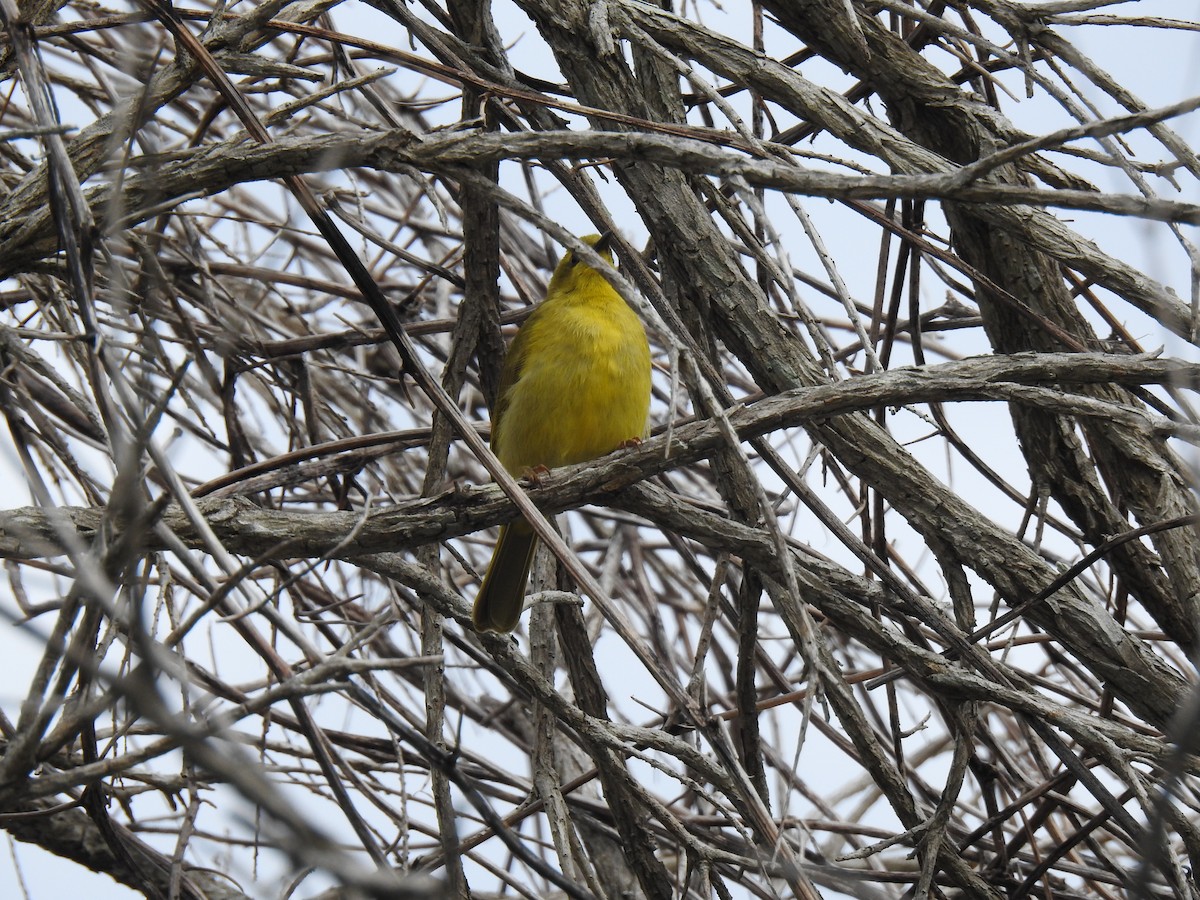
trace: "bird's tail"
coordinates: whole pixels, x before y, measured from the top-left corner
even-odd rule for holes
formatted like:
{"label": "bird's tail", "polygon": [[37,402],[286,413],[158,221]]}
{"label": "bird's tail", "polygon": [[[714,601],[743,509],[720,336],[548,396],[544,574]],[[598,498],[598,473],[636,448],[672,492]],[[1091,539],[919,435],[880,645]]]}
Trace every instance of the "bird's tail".
{"label": "bird's tail", "polygon": [[537,540],[532,527],[522,519],[502,527],[494,553],[473,607],[473,625],[479,631],[511,632],[516,626],[523,608],[527,582]]}

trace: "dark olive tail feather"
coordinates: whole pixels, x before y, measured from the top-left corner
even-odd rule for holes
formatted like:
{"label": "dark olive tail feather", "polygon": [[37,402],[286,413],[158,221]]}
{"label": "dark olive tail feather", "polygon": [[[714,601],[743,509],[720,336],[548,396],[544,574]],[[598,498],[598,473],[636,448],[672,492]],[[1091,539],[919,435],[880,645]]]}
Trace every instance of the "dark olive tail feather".
{"label": "dark olive tail feather", "polygon": [[522,520],[503,527],[487,572],[475,601],[472,618],[474,626],[479,631],[511,632],[516,626],[523,609],[527,582],[537,540],[536,535],[527,522]]}

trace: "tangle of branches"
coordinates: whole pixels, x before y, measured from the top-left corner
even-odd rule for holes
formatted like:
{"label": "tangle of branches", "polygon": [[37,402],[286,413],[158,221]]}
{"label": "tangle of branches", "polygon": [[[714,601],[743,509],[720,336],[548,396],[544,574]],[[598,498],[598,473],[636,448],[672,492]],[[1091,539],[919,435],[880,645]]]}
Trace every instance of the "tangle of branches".
{"label": "tangle of branches", "polygon": [[[6,672],[0,718],[0,828],[151,897],[755,897],[1198,897],[1200,700],[1191,661],[1200,625],[1200,564],[1191,447],[1200,439],[1196,224],[1195,95],[1144,103],[1087,40],[1115,28],[1140,47],[1195,48],[1197,25],[1102,0],[757,0],[753,4],[627,0],[265,0],[257,4],[0,1],[0,391],[8,497],[0,516]],[[619,267],[607,275],[647,323],[655,360],[652,436],[637,447],[519,484],[497,468],[485,430],[506,339],[542,295],[553,260],[584,232],[615,230]],[[499,525],[521,514],[563,535],[537,558],[529,608],[515,637],[475,633],[468,612]]]}

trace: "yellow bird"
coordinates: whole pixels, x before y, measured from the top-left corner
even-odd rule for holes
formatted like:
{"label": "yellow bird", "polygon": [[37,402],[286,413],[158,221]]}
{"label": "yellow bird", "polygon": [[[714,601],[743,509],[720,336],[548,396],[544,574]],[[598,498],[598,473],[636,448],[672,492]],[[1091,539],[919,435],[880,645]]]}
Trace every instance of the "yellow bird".
{"label": "yellow bird", "polygon": [[[596,458],[645,435],[651,387],[651,367],[648,341],[639,318],[601,274],[568,250],[555,269],[544,301],[536,308],[513,340],[502,370],[490,445],[507,471],[518,477],[530,470],[573,464]],[[523,518],[503,527],[473,609],[473,625],[480,631],[510,632],[515,628],[523,608],[527,581],[537,536]],[[611,264],[610,234],[580,238]]]}

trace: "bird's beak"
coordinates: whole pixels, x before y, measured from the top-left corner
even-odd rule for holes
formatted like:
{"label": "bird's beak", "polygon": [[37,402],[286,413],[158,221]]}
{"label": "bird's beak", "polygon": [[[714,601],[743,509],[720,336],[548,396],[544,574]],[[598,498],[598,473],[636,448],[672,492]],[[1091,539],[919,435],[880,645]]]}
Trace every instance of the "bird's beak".
{"label": "bird's beak", "polygon": [[611,230],[606,230],[600,236],[593,248],[598,253],[605,253],[611,250],[614,234]]}

